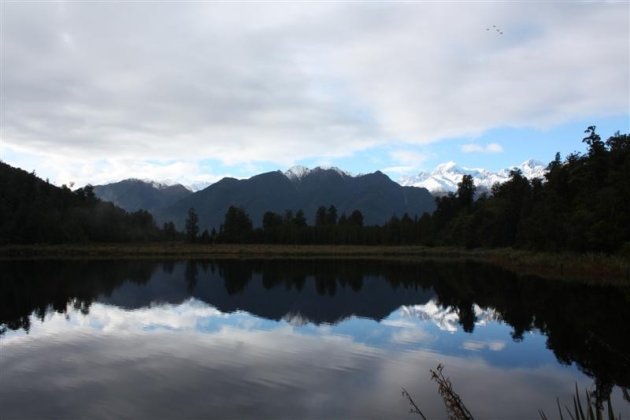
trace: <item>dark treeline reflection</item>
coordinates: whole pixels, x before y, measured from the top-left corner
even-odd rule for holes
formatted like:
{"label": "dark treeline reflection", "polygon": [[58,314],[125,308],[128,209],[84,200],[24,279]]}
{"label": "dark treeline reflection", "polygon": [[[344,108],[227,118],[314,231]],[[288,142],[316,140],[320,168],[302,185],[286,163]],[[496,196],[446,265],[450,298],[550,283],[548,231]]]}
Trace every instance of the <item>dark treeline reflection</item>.
{"label": "dark treeline reflection", "polygon": [[614,385],[630,387],[630,358],[628,351],[630,332],[630,304],[627,290],[568,283],[518,275],[493,266],[469,262],[443,262],[429,261],[413,263],[353,260],[273,260],[253,261],[226,260],[175,262],[123,261],[62,262],[58,261],[0,262],[0,334],[19,329],[30,331],[32,316],[44,322],[49,311],[63,313],[74,308],[89,314],[90,305],[99,302],[131,310],[159,303],[177,304],[193,297],[227,313],[242,310],[259,317],[274,320],[286,319],[294,322],[337,323],[351,316],[381,320],[403,305],[424,304],[433,299],[442,307],[455,309],[464,332],[472,332],[475,327],[474,303],[484,309],[494,309],[503,321],[512,327],[512,339],[520,341],[526,332],[537,329],[547,337],[547,345],[562,363],[577,363],[581,370],[596,380],[598,393],[606,396]]}
{"label": "dark treeline reflection", "polygon": [[116,289],[128,282],[143,284],[147,283],[157,267],[154,263],[141,263],[130,261],[78,261],[66,262],[41,260],[43,261],[13,262],[0,262],[0,271],[3,275],[0,279],[0,335],[8,329],[30,329],[30,314],[42,321],[48,312],[53,311],[65,314],[69,305],[87,314],[90,306],[97,298],[109,296]]}

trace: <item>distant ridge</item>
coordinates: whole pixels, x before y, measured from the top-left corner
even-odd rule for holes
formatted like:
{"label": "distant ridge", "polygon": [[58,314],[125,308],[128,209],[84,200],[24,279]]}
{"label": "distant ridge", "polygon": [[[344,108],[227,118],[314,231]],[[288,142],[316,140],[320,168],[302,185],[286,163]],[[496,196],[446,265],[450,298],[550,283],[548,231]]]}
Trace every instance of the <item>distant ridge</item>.
{"label": "distant ridge", "polygon": [[267,210],[282,214],[287,210],[296,211],[302,208],[309,223],[313,224],[316,211],[319,206],[335,206],[339,216],[344,212],[348,215],[356,208],[363,213],[365,225],[384,224],[394,215],[401,216],[406,212],[412,217],[433,211],[435,206],[434,199],[426,189],[409,186],[401,186],[379,171],[369,174],[353,176],[338,168],[327,168],[317,167],[312,169],[296,166],[285,172],[277,171],[260,174],[247,179],[224,178],[202,190],[189,195],[171,205],[157,210],[155,214],[159,222],[173,220],[178,227],[182,228],[189,208],[194,208],[199,215],[200,227],[204,229],[219,229],[228,208],[232,205],[242,207],[247,211],[256,228],[261,225],[263,215]]}
{"label": "distant ridge", "polygon": [[[379,171],[356,176],[336,167],[316,167],[294,166],[284,172],[276,171],[260,174],[247,179],[225,178],[198,191],[194,192],[180,184],[172,185],[133,178],[114,183],[95,186],[93,191],[102,200],[110,201],[128,211],[144,209],[153,213],[158,222],[174,221],[181,230],[189,208],[195,208],[200,218],[201,229],[218,229],[229,206],[233,205],[245,208],[256,227],[261,225],[263,215],[267,210],[282,214],[287,210],[297,211],[302,208],[309,223],[313,225],[315,212],[319,206],[336,206],[339,215],[351,213],[355,209],[361,210],[366,224],[380,225],[386,222],[394,215],[401,216],[406,213],[413,217],[434,211],[435,205],[432,195],[441,195],[456,191],[463,175],[471,175],[480,192],[489,191],[493,184],[508,181],[510,168],[495,172],[479,168],[460,167],[452,161],[439,164],[433,172],[422,172],[415,176],[402,178],[398,184]],[[543,177],[547,167],[541,162],[529,160],[516,167],[528,178]]]}
{"label": "distant ridge", "polygon": [[152,181],[131,178],[114,183],[94,186],[94,192],[96,196],[102,200],[109,201],[126,210],[132,212],[141,209],[147,210],[153,212],[160,208],[171,205],[176,202],[193,193],[181,184],[169,185]]}
{"label": "distant ridge", "polygon": [[435,195],[441,195],[457,191],[457,185],[461,180],[464,175],[471,175],[477,188],[482,191],[489,191],[494,183],[502,183],[508,180],[510,170],[515,169],[520,169],[525,177],[530,179],[543,177],[546,172],[546,164],[535,160],[527,160],[518,166],[507,168],[497,172],[493,172],[480,168],[470,168],[458,166],[454,161],[439,164],[433,172],[421,172],[415,176],[401,178],[400,184],[404,186],[413,186],[425,188]]}

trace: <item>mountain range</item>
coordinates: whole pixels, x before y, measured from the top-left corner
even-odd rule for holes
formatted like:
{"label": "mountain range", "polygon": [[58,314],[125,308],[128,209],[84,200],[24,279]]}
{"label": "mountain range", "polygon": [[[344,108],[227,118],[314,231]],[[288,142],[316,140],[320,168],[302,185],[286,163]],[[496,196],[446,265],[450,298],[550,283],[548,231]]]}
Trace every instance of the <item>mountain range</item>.
{"label": "mountain range", "polygon": [[463,175],[471,175],[475,184],[480,192],[488,192],[495,183],[503,183],[509,179],[510,170],[515,169],[520,169],[524,176],[529,179],[538,178],[543,177],[546,172],[546,165],[541,162],[533,160],[527,160],[518,166],[494,172],[479,168],[470,168],[462,167],[451,161],[438,165],[433,172],[422,172],[414,176],[401,178],[400,184],[404,186],[412,186],[425,188],[435,195],[443,195],[457,190],[457,185],[462,179]]}
{"label": "mountain range", "polygon": [[[425,212],[432,212],[435,207],[433,196],[456,191],[463,175],[471,175],[480,192],[489,191],[493,184],[508,181],[511,168],[493,172],[484,169],[460,167],[454,162],[447,162],[437,166],[433,172],[422,172],[415,176],[402,178],[398,184],[380,171],[368,174],[353,176],[338,168],[326,168],[318,167],[311,169],[301,166],[295,166],[285,172],[277,171],[260,174],[247,179],[225,178],[201,190],[194,192],[181,184],[169,185],[135,179],[129,179],[114,183],[95,186],[94,191],[99,198],[110,201],[128,211],[144,209],[153,213],[158,223],[173,221],[179,229],[183,229],[188,210],[193,207],[199,216],[200,229],[219,229],[227,210],[232,205],[244,208],[248,213],[255,227],[261,226],[263,214],[267,211],[283,214],[287,210],[303,210],[309,224],[313,224],[317,207],[335,205],[338,215],[351,213],[355,209],[361,210],[366,225],[380,225],[386,222],[394,215],[420,216]],[[517,167],[528,178],[543,177],[546,170],[545,164],[529,159]]]}
{"label": "mountain range", "polygon": [[137,179],[127,179],[122,181],[103,185],[98,185],[94,186],[94,192],[96,196],[105,201],[109,201],[122,208],[130,212],[136,211],[142,209],[154,212],[158,209],[169,206],[193,193],[192,191],[180,184],[172,185],[166,185],[151,181],[145,181]]}
{"label": "mountain range", "polygon": [[345,213],[348,215],[356,209],[362,211],[365,225],[382,225],[395,215],[401,216],[406,213],[413,217],[432,212],[435,207],[433,196],[425,189],[411,186],[401,186],[379,171],[365,175],[353,176],[337,168],[313,168],[295,167],[285,172],[277,171],[260,174],[247,179],[224,178],[202,190],[191,194],[169,205],[156,210],[154,214],[158,222],[173,221],[178,228],[182,229],[189,208],[194,208],[199,216],[199,224],[201,229],[219,228],[229,207],[236,206],[244,208],[249,215],[255,227],[261,226],[264,213],[270,211],[281,214],[288,210],[303,210],[309,224],[314,224],[315,214],[318,207],[335,205],[338,215]]}
{"label": "mountain range", "polygon": [[198,215],[201,229],[218,229],[224,219],[225,214],[230,206],[242,207],[247,211],[255,227],[259,227],[266,210],[281,214],[288,210],[303,210],[309,224],[314,224],[315,214],[318,207],[335,205],[339,216],[344,213],[348,215],[356,209],[362,211],[365,225],[380,225],[386,222],[394,215],[401,216],[406,213],[413,217],[434,210],[435,205],[432,195],[425,189],[412,186],[401,186],[379,171],[370,174],[354,176],[337,168],[308,168],[296,166],[285,172],[277,171],[260,174],[247,179],[225,178],[199,191],[194,192],[179,184],[170,186],[154,182],[135,179],[129,179],[114,183],[94,186],[94,193],[102,200],[110,201],[128,211],[143,209],[152,212],[159,224],[172,220],[179,229],[183,229],[189,208],[194,208]]}

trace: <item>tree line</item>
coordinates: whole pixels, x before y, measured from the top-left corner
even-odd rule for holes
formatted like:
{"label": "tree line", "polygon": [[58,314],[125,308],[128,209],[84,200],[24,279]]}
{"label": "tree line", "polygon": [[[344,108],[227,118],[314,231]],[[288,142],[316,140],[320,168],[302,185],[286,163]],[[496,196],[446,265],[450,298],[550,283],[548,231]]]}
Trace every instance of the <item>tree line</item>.
{"label": "tree line", "polygon": [[316,210],[314,226],[309,225],[303,211],[286,210],[282,215],[270,211],[263,214],[262,227],[256,229],[244,208],[233,206],[227,210],[222,224],[216,229],[200,231],[198,216],[193,208],[189,210],[184,230],[180,233],[173,222],[167,222],[158,228],[152,215],[144,210],[129,213],[110,203],[99,200],[90,185],[73,191],[66,186],[56,187],[32,174],[0,162],[0,243],[124,242],[169,240],[208,243],[330,244],[459,246],[469,248],[513,247],[550,252],[567,251],[630,254],[630,135],[617,133],[604,142],[596,132],[595,125],[586,130],[587,153],[571,153],[563,160],[559,154],[549,163],[544,179],[527,180],[519,170],[512,170],[508,182],[494,185],[489,193],[479,194],[471,176],[463,176],[456,192],[436,198],[436,211],[412,218],[407,214],[392,216],[388,222],[380,226],[366,226],[360,210],[340,214],[334,205],[321,206]]}
{"label": "tree line", "polygon": [[494,185],[489,195],[483,195],[474,201],[475,187],[470,177],[464,177],[458,187],[457,193],[438,199],[436,212],[422,224],[423,234],[428,244],[447,244],[469,247],[515,247],[545,251],[603,252],[608,253],[622,252],[630,255],[630,135],[617,132],[604,143],[592,125],[586,131],[587,136],[583,140],[588,150],[586,154],[572,153],[562,160],[559,154],[549,163],[544,179],[527,180],[519,170],[512,170],[508,182]]}
{"label": "tree line", "polygon": [[586,154],[571,153],[563,161],[558,153],[549,164],[544,179],[528,179],[517,169],[512,170],[508,181],[494,185],[489,193],[478,194],[472,176],[464,175],[456,192],[436,198],[437,208],[433,214],[425,213],[422,217],[394,216],[382,226],[364,226],[362,213],[358,210],[340,216],[334,205],[318,207],[314,226],[308,226],[302,210],[288,210],[283,214],[268,212],[264,214],[261,228],[254,229],[252,221],[244,209],[234,206],[230,207],[219,230],[203,231],[200,236],[195,209],[189,209],[185,234],[190,242],[220,243],[345,244],[390,245],[417,244],[431,246],[460,246],[468,248],[514,247],[533,250],[557,252],[562,251],[618,253],[630,254],[630,135],[617,132],[605,142],[596,132],[596,126],[590,126],[586,131],[587,136],[583,140],[588,150]]}
{"label": "tree line", "polygon": [[283,215],[269,211],[264,213],[261,228],[253,228],[253,223],[250,217],[242,207],[230,206],[218,231],[213,228],[210,232],[206,229],[199,235],[198,216],[194,208],[189,209],[185,227],[185,236],[189,242],[214,243],[257,243],[280,244],[380,244],[385,243],[380,236],[380,226],[363,226],[363,216],[360,210],[355,210],[349,215],[343,213],[339,217],[335,205],[329,206],[321,206],[316,210],[315,226],[309,226],[303,210],[286,210]]}
{"label": "tree line", "polygon": [[172,223],[165,224],[163,229],[158,228],[152,215],[144,209],[129,213],[111,203],[99,200],[90,185],[73,191],[66,186],[58,187],[37,177],[35,173],[30,173],[0,162],[0,243],[58,243],[150,241],[175,238],[180,237]]}

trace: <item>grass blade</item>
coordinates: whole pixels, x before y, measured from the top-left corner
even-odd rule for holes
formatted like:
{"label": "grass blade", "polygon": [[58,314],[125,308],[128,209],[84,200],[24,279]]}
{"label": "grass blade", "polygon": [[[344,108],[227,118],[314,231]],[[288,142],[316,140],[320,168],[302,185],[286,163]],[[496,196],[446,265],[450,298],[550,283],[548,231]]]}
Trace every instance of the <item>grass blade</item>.
{"label": "grass blade", "polygon": [[615,420],[614,418],[614,414],[611,401],[610,394],[607,399],[607,403],[608,417],[609,420]]}
{"label": "grass blade", "polygon": [[[595,418],[595,414],[593,411],[593,405],[591,402],[591,400],[587,390],[585,388],[586,401],[588,410],[589,420],[596,420]],[[600,420],[600,415],[599,410],[596,406],[597,414],[597,420]],[[577,385],[576,383],[576,387],[577,389]],[[579,395],[578,398],[579,400]]]}
{"label": "grass blade", "polygon": [[402,395],[407,398],[408,401],[410,405],[410,413],[418,414],[423,420],[427,420],[426,418],[417,405],[416,405],[411,396],[408,392],[403,386],[402,389]]}
{"label": "grass blade", "polygon": [[[586,420],[579,396],[579,392],[578,387],[576,382],[575,387],[575,392],[574,403],[576,406],[576,416],[581,420]],[[577,407],[578,409],[579,407],[579,417],[578,414]]]}
{"label": "grass blade", "polygon": [[557,396],[556,400],[559,414],[559,418],[560,420],[564,420],[562,413],[561,408],[559,401],[559,399]]}

